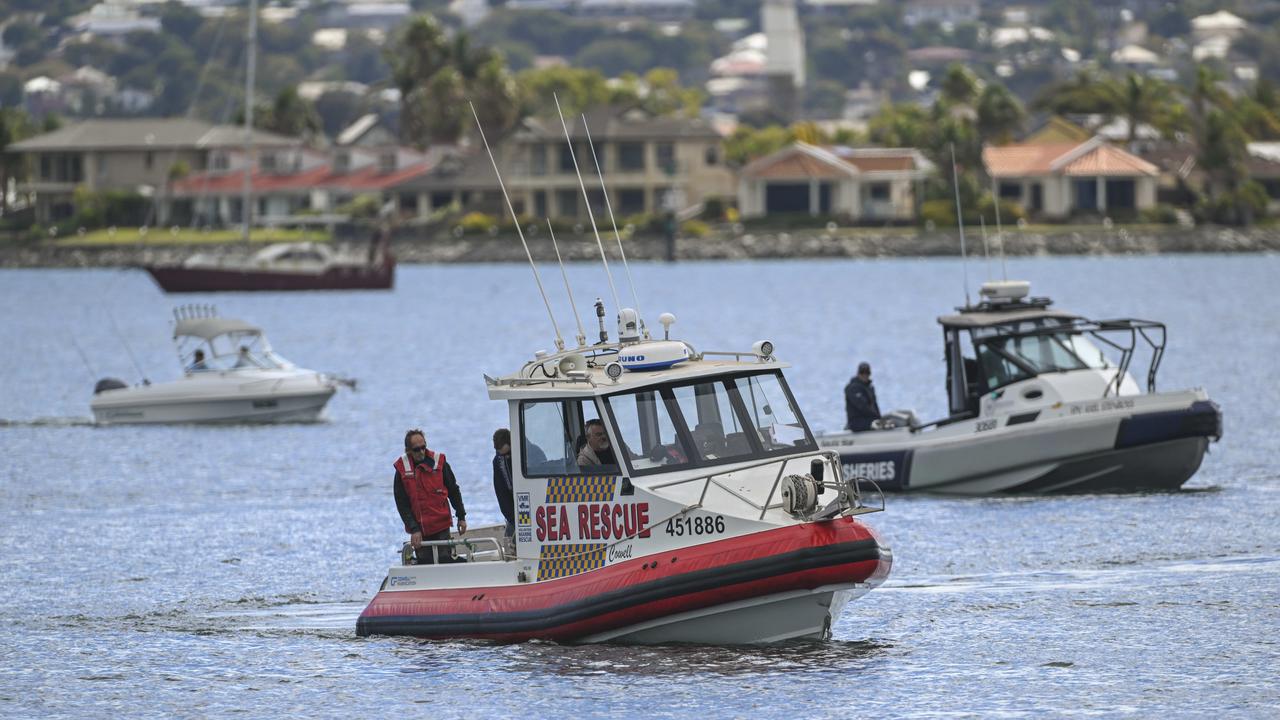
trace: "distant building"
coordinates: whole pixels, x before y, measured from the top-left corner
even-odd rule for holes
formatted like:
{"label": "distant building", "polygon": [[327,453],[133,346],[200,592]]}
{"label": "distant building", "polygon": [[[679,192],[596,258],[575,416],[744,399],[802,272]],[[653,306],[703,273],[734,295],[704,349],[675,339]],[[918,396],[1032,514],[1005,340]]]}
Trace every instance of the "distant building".
{"label": "distant building", "polygon": [[[605,177],[610,204],[620,223],[627,215],[681,212],[713,198],[731,198],[734,193],[734,174],[725,165],[722,139],[705,120],[676,117],[654,117],[637,110],[600,109],[588,113],[589,128]],[[516,213],[537,218],[588,219],[581,188],[560,124],[530,118],[494,151]],[[465,211],[479,211],[502,217],[507,211],[493,170],[485,153],[474,148],[440,161],[430,172],[396,186],[402,213],[424,216],[454,203]],[[605,208],[582,122],[570,119],[570,132],[596,218],[604,217]]]}
{"label": "distant building", "polygon": [[804,33],[798,19],[795,0],[764,0],[762,11],[763,30],[768,40],[764,73],[766,80],[769,105],[781,118],[789,121],[797,117],[806,80],[805,69],[806,65]]}
{"label": "distant building", "polygon": [[872,148],[820,147],[801,142],[796,143],[752,162],[741,170],[738,187],[738,205],[744,219],[779,214],[805,214],[811,216],[844,216],[856,222],[910,222],[916,218],[919,203],[922,198],[921,185],[936,169],[918,150],[907,148]]}
{"label": "distant building", "polygon": [[953,26],[964,23],[976,22],[980,16],[980,3],[976,0],[907,0],[903,10],[903,21],[910,28],[925,22],[932,22],[946,26]]}
{"label": "distant building", "polygon": [[[18,193],[34,194],[36,221],[45,223],[67,219],[75,213],[74,194],[78,186],[93,191],[124,190],[157,196],[163,194],[173,173],[180,168],[198,172],[208,168],[227,167],[232,153],[244,144],[244,128],[181,118],[169,119],[88,120],[11,144],[6,151],[24,159],[32,169],[30,180],[16,188]],[[297,148],[299,140],[256,130],[254,143],[264,155]]]}
{"label": "distant building", "polygon": [[983,159],[987,174],[997,182],[999,198],[1017,203],[1030,213],[1051,219],[1065,219],[1077,214],[1104,214],[1116,212],[1134,212],[1155,206],[1159,169],[1153,164],[1108,143],[1105,138],[1099,136],[1080,143],[1017,144],[983,149]]}

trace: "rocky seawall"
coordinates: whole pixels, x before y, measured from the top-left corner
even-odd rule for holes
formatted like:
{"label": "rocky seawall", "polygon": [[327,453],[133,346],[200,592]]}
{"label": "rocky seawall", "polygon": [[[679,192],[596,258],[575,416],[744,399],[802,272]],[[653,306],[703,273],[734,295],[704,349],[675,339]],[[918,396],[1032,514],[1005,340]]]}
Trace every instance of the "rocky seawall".
{"label": "rocky seawall", "polygon": [[[858,229],[829,232],[821,230],[766,231],[713,234],[703,238],[678,238],[673,244],[659,236],[638,236],[625,241],[629,260],[726,260],[847,257],[851,258],[957,256],[961,250],[957,233]],[[1280,252],[1280,227],[1254,228],[1190,228],[1145,226],[1139,229],[1117,228],[1084,231],[1040,232],[1005,232],[1005,253],[1010,256],[1047,255],[1111,255],[1201,253]],[[70,247],[47,244],[0,244],[0,267],[133,267],[153,263],[177,262],[194,253],[235,255],[246,252],[241,243],[223,245]],[[524,262],[524,251],[516,235],[427,238],[402,237],[393,240],[393,251],[401,263],[455,263]],[[599,256],[594,236],[565,233],[557,237],[565,260],[590,261]],[[554,258],[554,251],[547,237],[529,237],[530,248],[536,260],[545,261]],[[966,232],[970,254],[982,254],[980,233]],[[348,246],[358,253],[368,247],[362,242]],[[606,237],[606,247],[616,256],[616,244]],[[992,252],[997,251],[991,233]]]}

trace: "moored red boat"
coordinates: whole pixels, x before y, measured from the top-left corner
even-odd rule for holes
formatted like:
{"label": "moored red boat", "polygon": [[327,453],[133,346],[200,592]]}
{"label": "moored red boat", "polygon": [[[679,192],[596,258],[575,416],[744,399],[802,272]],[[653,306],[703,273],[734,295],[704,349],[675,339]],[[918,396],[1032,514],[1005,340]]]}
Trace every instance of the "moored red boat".
{"label": "moored red boat", "polygon": [[383,243],[378,243],[366,257],[347,256],[318,243],[284,243],[271,245],[246,258],[226,259],[197,254],[179,264],[151,264],[144,267],[162,289],[171,293],[194,292],[389,289],[394,285],[395,260]]}

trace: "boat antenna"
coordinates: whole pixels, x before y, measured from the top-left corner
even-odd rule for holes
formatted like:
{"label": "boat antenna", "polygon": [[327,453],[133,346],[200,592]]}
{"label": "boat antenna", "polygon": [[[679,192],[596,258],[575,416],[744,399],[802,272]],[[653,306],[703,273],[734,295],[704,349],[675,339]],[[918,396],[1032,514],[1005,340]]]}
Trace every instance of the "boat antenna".
{"label": "boat antenna", "polygon": [[967,269],[967,255],[962,214],[958,181],[958,174],[955,153],[954,143],[950,143],[950,147],[953,175],[953,183],[955,195],[957,218],[962,254],[962,272],[966,306],[969,306],[969,293]]}
{"label": "boat antenna", "polygon": [[643,335],[648,340],[649,334],[644,322],[640,308],[633,278],[629,270],[629,266],[614,214],[612,210],[610,197],[603,176],[601,167],[590,132],[586,114],[582,113],[582,120],[590,149],[600,182],[602,193],[617,243],[629,286],[633,297],[633,302]]}
{"label": "boat antenna", "polygon": [[121,332],[114,316],[114,314],[108,307],[107,312],[114,333],[118,341],[123,345],[130,360],[140,379],[146,384],[150,384],[140,366],[130,346]]}
{"label": "boat antenna", "polygon": [[616,308],[620,311],[621,307],[611,273],[608,266],[607,258],[594,216],[591,205],[579,167],[571,137],[557,96],[554,92],[553,95],[575,170],[583,195],[590,222],[600,251],[603,264]]}
{"label": "boat antenna", "polygon": [[579,347],[584,347],[586,338],[585,333],[573,296],[562,259],[554,233],[554,230],[550,218],[547,218],[548,229],[555,251],[557,259],[565,286],[566,291],[573,313],[576,322],[578,333],[576,337]]}
{"label": "boat antenna", "polygon": [[564,342],[553,314],[538,272],[521,227],[520,220],[515,212],[503,181],[495,159],[487,140],[473,102],[467,101],[475,119],[479,133],[498,180],[499,185],[521,241],[536,282],[539,291],[554,329],[557,349],[562,351],[564,347]]}
{"label": "boat antenna", "polygon": [[68,336],[86,368],[89,372],[91,377],[95,379],[100,377],[94,369],[89,360],[87,355],[79,342],[75,339],[74,335],[68,334]]}
{"label": "boat antenna", "polygon": [[999,250],[1002,272],[1002,279],[1007,281],[1007,268],[1005,262],[1002,225],[1001,221],[1000,200],[997,190],[996,178],[991,177],[992,186],[993,202],[995,210],[995,215],[997,226],[997,236],[999,243]]}
{"label": "boat antenna", "polygon": [[243,240],[247,245],[250,241],[250,229],[253,217],[253,208],[252,195],[253,191],[252,176],[254,169],[254,143],[253,130],[254,108],[254,89],[256,81],[257,28],[258,12],[258,0],[249,0],[249,24],[247,34],[247,65],[245,91],[245,141],[246,161],[242,189],[242,197]]}
{"label": "boat antenna", "polygon": [[984,254],[984,264],[986,271],[987,280],[991,280],[991,271],[989,254],[988,239],[985,227],[985,215],[979,215]]}

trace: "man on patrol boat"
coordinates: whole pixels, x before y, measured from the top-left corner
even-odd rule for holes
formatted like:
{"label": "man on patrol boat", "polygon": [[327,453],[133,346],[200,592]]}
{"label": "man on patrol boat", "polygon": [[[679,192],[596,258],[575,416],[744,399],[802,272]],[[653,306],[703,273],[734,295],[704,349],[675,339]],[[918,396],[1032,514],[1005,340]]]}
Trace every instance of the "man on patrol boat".
{"label": "man on patrol boat", "polygon": [[[451,504],[457,517],[459,533],[466,533],[465,509],[456,479],[443,454],[428,450],[423,432],[418,428],[407,431],[404,439],[405,453],[395,461],[394,494],[397,507],[416,554],[418,564],[430,564],[434,563],[432,546],[421,546],[422,541],[449,541],[452,520],[449,508]],[[450,547],[435,546],[440,554],[440,563],[457,562]]]}

